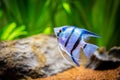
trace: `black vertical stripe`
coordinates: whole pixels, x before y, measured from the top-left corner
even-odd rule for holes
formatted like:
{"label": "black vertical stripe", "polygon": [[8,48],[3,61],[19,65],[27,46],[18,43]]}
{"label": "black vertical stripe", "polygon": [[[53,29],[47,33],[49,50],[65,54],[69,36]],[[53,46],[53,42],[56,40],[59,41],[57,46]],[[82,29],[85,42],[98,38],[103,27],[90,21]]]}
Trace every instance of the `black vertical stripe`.
{"label": "black vertical stripe", "polygon": [[83,50],[87,45],[86,43],[83,47]]}
{"label": "black vertical stripe", "polygon": [[76,62],[76,61],[73,56],[71,57],[74,62],[75,62],[77,66],[80,66],[78,62]]}
{"label": "black vertical stripe", "polygon": [[71,54],[72,58],[72,60],[78,65],[76,66],[80,66],[78,62],[76,62],[73,56],[73,54],[72,54],[76,47],[78,46],[81,39],[81,33],[78,38],[73,47],[70,54]]}
{"label": "black vertical stripe", "polygon": [[65,44],[65,48],[66,47],[70,39],[70,38],[73,33],[75,29],[76,28],[73,28]]}
{"label": "black vertical stripe", "polygon": [[81,33],[78,38],[73,47],[71,50],[71,55],[73,51],[77,46],[78,46],[81,39]]}

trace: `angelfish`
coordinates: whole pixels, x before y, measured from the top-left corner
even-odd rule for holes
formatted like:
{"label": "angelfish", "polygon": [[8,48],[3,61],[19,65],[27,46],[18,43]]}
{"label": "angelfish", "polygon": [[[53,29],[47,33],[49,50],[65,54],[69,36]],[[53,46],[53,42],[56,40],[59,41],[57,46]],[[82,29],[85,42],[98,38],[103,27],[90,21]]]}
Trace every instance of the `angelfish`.
{"label": "angelfish", "polygon": [[57,38],[59,44],[59,48],[64,51],[66,52],[66,53],[72,60],[77,66],[80,66],[79,61],[80,54],[80,50],[82,49],[86,57],[89,58],[92,56],[98,47],[99,46],[97,46],[93,44],[88,43],[85,41],[89,39],[89,37],[99,37],[98,35],[85,29],[79,28],[72,26],[64,26],[60,27],[54,28],[54,31]]}

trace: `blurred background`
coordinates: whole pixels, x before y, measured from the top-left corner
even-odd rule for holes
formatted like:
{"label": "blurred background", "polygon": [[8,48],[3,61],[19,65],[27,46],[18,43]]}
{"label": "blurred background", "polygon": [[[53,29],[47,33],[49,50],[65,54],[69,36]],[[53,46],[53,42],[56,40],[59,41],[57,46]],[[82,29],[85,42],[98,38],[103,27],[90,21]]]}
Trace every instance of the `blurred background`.
{"label": "blurred background", "polygon": [[112,47],[113,46],[120,46],[120,0],[0,0],[0,40],[12,40],[30,36],[37,34],[53,34],[53,28],[55,27],[67,25],[75,26],[87,29],[91,31],[96,33],[102,37],[98,39],[94,39],[94,43],[100,46],[104,46],[108,48]]}

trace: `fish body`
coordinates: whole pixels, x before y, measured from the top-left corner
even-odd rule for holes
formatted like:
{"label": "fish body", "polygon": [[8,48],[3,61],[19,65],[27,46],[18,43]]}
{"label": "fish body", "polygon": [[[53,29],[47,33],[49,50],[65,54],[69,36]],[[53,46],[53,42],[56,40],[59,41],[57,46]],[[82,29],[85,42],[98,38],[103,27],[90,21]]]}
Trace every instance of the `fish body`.
{"label": "fish body", "polygon": [[98,35],[85,29],[79,28],[72,26],[61,26],[63,27],[54,28],[55,35],[56,35],[58,40],[60,49],[66,52],[75,64],[78,66],[81,64],[79,64],[80,50],[83,49],[83,51],[86,56],[86,57],[90,58],[96,50],[98,47],[98,46],[88,43],[84,42],[90,37],[99,37]]}

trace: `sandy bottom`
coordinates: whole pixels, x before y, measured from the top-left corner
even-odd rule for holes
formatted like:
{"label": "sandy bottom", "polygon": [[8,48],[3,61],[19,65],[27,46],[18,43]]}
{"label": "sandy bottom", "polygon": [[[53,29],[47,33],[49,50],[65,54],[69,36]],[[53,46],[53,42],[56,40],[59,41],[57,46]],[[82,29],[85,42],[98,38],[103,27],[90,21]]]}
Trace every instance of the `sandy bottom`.
{"label": "sandy bottom", "polygon": [[56,75],[51,76],[46,78],[39,78],[34,80],[89,80],[87,79],[92,80],[119,80],[120,78],[120,67],[116,69],[108,70],[101,70],[103,71],[96,70],[86,69],[82,66],[80,67],[78,67],[70,69],[66,71],[60,73]]}

